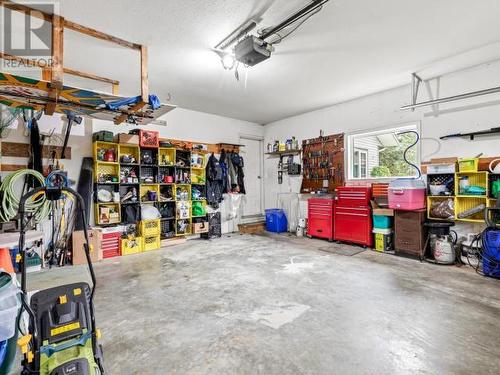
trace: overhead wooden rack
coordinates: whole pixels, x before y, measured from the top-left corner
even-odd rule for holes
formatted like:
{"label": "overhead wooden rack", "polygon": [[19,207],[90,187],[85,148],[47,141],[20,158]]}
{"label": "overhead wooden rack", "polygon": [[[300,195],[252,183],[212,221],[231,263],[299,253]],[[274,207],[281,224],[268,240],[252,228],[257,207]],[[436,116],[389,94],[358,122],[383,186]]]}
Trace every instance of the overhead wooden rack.
{"label": "overhead wooden rack", "polygon": [[[64,30],[69,29],[85,35],[119,45],[140,52],[140,62],[141,90],[140,101],[131,105],[128,109],[119,113],[113,118],[115,123],[118,124],[128,120],[131,115],[142,113],[140,117],[147,119],[138,124],[151,122],[157,115],[161,115],[176,107],[169,106],[161,111],[152,110],[147,107],[149,102],[148,65],[148,48],[143,45],[131,42],[79,24],[68,20],[59,15],[51,14],[20,4],[4,0],[0,0],[0,6],[15,11],[23,13],[31,17],[35,17],[51,23],[52,29],[51,63],[48,67],[34,59],[29,59],[0,52],[0,58],[6,60],[17,61],[29,67],[39,67],[42,71],[42,80],[47,81],[48,97],[30,97],[26,98],[9,96],[7,99],[11,101],[23,101],[30,104],[35,104],[39,106],[43,103],[46,114],[51,115],[57,110],[61,111],[58,105],[61,94],[65,89],[76,89],[63,86],[63,76],[66,74],[111,84],[113,95],[118,95],[120,81],[64,67]],[[92,108],[82,105],[84,114],[94,109],[102,115],[103,112],[99,106]],[[98,98],[105,102],[122,98],[102,95]],[[66,103],[77,107],[82,102]],[[100,95],[86,90],[86,93],[96,96]],[[10,83],[16,80],[10,79]]]}

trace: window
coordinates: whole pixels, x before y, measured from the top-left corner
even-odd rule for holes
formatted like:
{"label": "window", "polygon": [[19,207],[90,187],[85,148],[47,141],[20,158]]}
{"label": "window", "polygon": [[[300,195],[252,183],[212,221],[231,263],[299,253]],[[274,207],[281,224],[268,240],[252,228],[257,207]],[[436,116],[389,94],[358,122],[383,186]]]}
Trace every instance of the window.
{"label": "window", "polygon": [[[358,133],[354,133],[348,136],[348,159],[349,179],[374,179],[400,177],[412,177],[416,176],[416,170],[404,160],[404,153],[407,148],[415,142],[416,138],[415,133],[407,133],[410,131],[415,131],[419,133],[419,124],[412,124],[398,127],[387,128],[369,132]],[[408,161],[419,166],[419,143],[407,152]]]}
{"label": "window", "polygon": [[368,154],[367,150],[356,149],[354,150],[353,163],[353,177],[356,178],[366,178],[367,176],[367,172],[368,168],[367,159]]}

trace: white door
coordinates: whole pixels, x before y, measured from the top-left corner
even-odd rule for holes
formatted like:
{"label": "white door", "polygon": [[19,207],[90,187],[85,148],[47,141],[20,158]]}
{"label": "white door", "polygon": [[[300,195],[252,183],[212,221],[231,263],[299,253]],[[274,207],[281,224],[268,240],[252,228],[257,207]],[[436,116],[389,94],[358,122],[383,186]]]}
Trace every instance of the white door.
{"label": "white door", "polygon": [[240,153],[244,160],[244,170],[245,176],[244,180],[246,193],[242,203],[242,219],[245,221],[251,221],[252,218],[259,218],[264,214],[263,205],[263,181],[262,177],[263,165],[263,140],[259,138],[255,138],[250,136],[240,136],[240,142],[244,147],[240,147]]}

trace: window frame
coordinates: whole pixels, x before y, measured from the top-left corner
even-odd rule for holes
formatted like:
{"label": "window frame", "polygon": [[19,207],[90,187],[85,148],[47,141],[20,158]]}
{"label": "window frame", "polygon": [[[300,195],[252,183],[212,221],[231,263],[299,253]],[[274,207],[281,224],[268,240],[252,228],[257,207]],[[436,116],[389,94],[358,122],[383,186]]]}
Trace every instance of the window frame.
{"label": "window frame", "polygon": [[[367,178],[368,164],[368,150],[366,149],[358,148],[354,148],[353,151],[353,167],[357,166],[356,165],[355,155],[358,153],[358,167],[359,177],[353,177],[356,179],[363,179]],[[363,170],[362,160],[361,156],[364,155],[365,157],[364,165],[365,167],[365,176],[363,177],[362,169]],[[354,168],[352,171],[354,175]]]}
{"label": "window frame", "polygon": [[351,182],[388,182],[398,178],[411,178],[416,176],[405,176],[383,177],[372,177],[368,175],[368,160],[367,163],[367,176],[363,178],[361,177],[357,178],[353,176],[353,165],[354,151],[363,149],[354,146],[354,139],[367,136],[374,136],[391,132],[401,132],[407,130],[413,130],[417,131],[420,137],[419,143],[415,146],[416,152],[416,164],[421,169],[421,142],[422,138],[421,131],[421,121],[413,121],[415,122],[398,123],[376,128],[372,130],[360,130],[347,133],[346,142],[345,164],[347,167],[346,180]]}

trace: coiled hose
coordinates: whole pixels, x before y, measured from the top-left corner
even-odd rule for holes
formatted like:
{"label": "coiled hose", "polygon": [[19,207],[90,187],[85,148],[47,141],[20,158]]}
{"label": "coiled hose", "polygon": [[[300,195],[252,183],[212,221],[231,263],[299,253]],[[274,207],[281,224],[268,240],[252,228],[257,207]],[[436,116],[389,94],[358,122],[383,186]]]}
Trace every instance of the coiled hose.
{"label": "coiled hose", "polygon": [[410,162],[408,159],[407,155],[410,149],[416,145],[417,145],[420,139],[420,137],[419,133],[413,130],[408,130],[410,131],[406,131],[396,134],[400,136],[400,135],[411,134],[411,133],[416,135],[416,139],[414,143],[406,148],[406,149],[403,156],[407,164],[408,164],[417,170],[418,174],[417,178],[415,179],[420,179],[422,175],[420,168],[416,165]]}
{"label": "coiled hose", "polygon": [[[21,195],[19,191],[26,176],[33,176],[33,178],[39,181],[40,185],[45,186],[45,180],[42,174],[34,170],[27,169],[23,169],[8,175],[4,180],[0,186],[0,196],[2,196],[0,215],[0,222],[7,222],[13,219],[18,213],[19,203]],[[35,196],[34,195],[33,199],[26,203],[26,213],[34,216],[36,222],[41,222],[49,216],[50,212],[50,203],[46,199],[45,193]]]}

